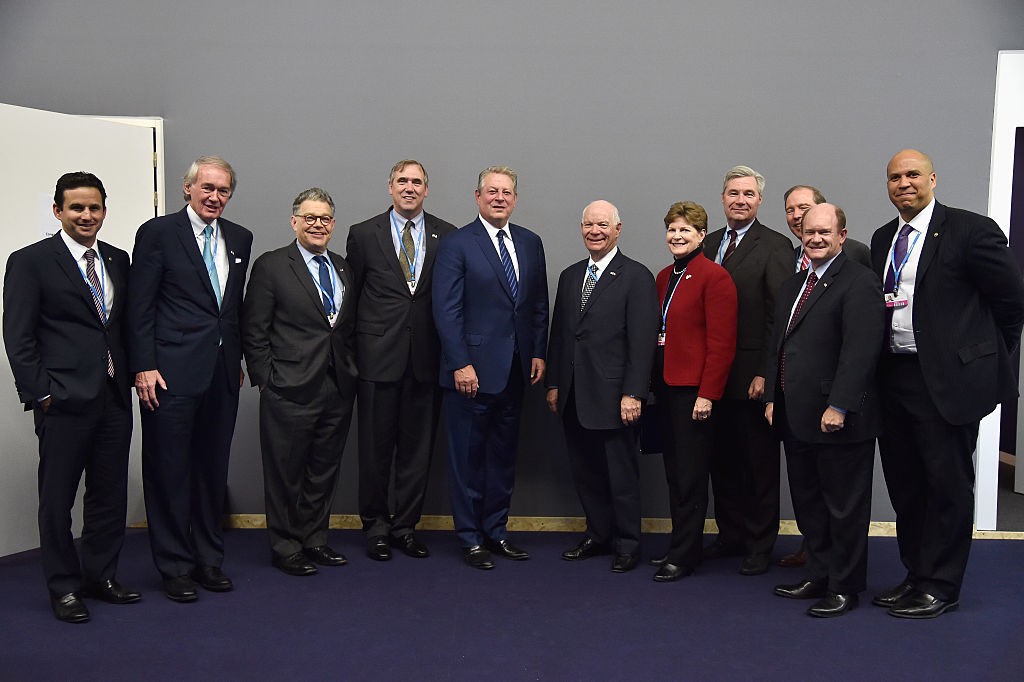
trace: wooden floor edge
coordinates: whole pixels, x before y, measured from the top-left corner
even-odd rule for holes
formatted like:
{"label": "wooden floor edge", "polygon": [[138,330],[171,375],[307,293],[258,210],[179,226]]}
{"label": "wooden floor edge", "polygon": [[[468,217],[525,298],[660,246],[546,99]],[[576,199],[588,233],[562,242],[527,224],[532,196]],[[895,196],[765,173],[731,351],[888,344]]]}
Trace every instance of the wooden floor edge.
{"label": "wooden floor edge", "polygon": [[[514,531],[582,532],[585,528],[585,519],[580,517],[514,516],[509,518],[508,529]],[[225,517],[225,528],[266,528],[265,514],[232,514]],[[422,530],[453,530],[452,516],[429,515],[423,517],[417,527]],[[360,516],[353,514],[333,514],[330,521],[330,529],[361,529]],[[1024,532],[975,530],[972,537],[980,539],[1024,540]],[[642,529],[644,533],[670,533],[672,520],[666,518],[643,518]],[[896,537],[895,522],[870,522],[869,537]],[[797,525],[794,520],[782,520],[780,524],[780,535],[800,535]],[[717,533],[717,526],[714,519],[706,519],[705,524],[705,533]],[[131,528],[146,528],[146,522],[130,525]]]}

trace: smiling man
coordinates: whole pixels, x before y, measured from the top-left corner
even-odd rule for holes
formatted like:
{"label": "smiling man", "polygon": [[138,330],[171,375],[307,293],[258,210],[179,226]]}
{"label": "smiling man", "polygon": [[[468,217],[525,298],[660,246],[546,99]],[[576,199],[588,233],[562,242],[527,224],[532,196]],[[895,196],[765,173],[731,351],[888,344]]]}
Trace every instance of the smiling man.
{"label": "smiling man", "polygon": [[641,509],[636,428],[648,391],[657,338],[658,300],[653,276],[645,266],[625,256],[617,246],[622,227],[617,207],[606,201],[594,201],[584,209],[581,225],[582,239],[590,256],[566,268],[560,275],[552,319],[552,330],[548,349],[547,400],[550,410],[561,416],[576,488],[587,519],[587,529],[578,544],[562,554],[563,560],[581,560],[602,554],[614,554],[611,571],[622,573],[636,567],[640,556]]}

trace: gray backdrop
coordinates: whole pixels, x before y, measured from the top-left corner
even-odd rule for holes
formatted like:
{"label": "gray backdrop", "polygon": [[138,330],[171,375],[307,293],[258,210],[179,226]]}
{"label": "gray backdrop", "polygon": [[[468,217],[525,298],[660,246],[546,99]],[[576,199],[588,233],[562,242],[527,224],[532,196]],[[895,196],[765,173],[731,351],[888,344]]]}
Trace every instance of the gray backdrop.
{"label": "gray backdrop", "polygon": [[[848,212],[851,236],[867,242],[873,229],[895,215],[885,193],[884,166],[895,150],[912,145],[934,156],[941,201],[981,212],[986,210],[997,49],[1021,49],[1024,6],[1019,0],[893,2],[889,0],[688,3],[666,0],[623,2],[467,1],[360,3],[312,0],[290,2],[6,0],[0,5],[0,102],[70,113],[165,117],[168,210],[179,209],[180,175],[194,157],[212,152],[233,162],[240,182],[226,215],[255,232],[254,255],[285,244],[292,236],[287,220],[292,197],[311,184],[326,187],[337,201],[338,226],[332,246],[343,253],[348,226],[387,208],[386,171],[401,157],[421,159],[431,176],[427,209],[461,226],[474,217],[473,188],[480,168],[505,163],[520,172],[519,203],[513,220],[539,232],[545,241],[552,290],[561,269],[585,255],[577,228],[584,204],[601,197],[618,204],[624,221],[621,248],[656,271],[668,262],[661,219],[670,203],[690,198],[707,207],[712,228],[722,225],[721,174],[734,164],[749,164],[768,177],[761,221],[786,232],[781,194],[790,184],[813,183]],[[557,424],[537,391],[528,394],[513,515],[580,515]],[[229,473],[231,512],[260,513],[263,509],[255,390],[244,389]],[[665,485],[659,457],[644,459],[645,516],[667,516]],[[354,430],[334,511],[356,513]],[[425,512],[447,513],[443,450],[439,450]],[[877,471],[873,519],[891,521],[892,513]],[[0,429],[25,428],[20,414],[0,416]],[[786,493],[782,517],[793,518]]]}

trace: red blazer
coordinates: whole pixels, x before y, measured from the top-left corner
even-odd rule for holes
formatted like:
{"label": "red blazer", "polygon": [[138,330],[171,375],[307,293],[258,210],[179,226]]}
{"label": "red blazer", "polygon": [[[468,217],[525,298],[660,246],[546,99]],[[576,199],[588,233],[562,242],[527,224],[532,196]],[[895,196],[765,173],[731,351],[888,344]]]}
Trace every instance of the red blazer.
{"label": "red blazer", "polygon": [[[689,264],[675,291],[667,314],[664,376],[666,384],[676,386],[698,386],[698,397],[715,400],[722,397],[736,351],[737,323],[737,292],[731,277],[725,269],[709,260],[702,254],[698,254]],[[661,270],[656,279],[659,300],[663,309],[673,266]]]}

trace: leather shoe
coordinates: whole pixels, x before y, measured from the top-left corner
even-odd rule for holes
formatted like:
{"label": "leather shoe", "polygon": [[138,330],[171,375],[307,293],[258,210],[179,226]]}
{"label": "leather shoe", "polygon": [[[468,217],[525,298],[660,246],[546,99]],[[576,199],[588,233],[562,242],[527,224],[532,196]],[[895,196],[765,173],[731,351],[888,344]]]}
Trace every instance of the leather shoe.
{"label": "leather shoe", "polygon": [[429,557],[430,553],[428,548],[421,542],[416,539],[415,534],[411,532],[400,537],[391,537],[391,544],[399,549],[406,555],[412,558],[424,558]]}
{"label": "leather shoe", "polygon": [[702,558],[705,560],[713,560],[726,557],[735,556],[741,556],[742,552],[738,547],[727,544],[717,539],[711,544],[704,548],[702,552]]}
{"label": "leather shoe", "polygon": [[827,592],[825,596],[809,608],[807,612],[811,616],[822,618],[827,618],[839,616],[857,607],[859,600],[857,594],[844,594],[832,592]]}
{"label": "leather shoe", "polygon": [[654,575],[653,580],[657,582],[671,582],[679,580],[693,573],[693,568],[666,562],[661,565],[659,569]]}
{"label": "leather shoe", "polygon": [[339,566],[347,563],[346,557],[342,554],[335,551],[326,545],[303,548],[304,555],[310,560],[318,564],[326,566]]}
{"label": "leather shoe", "polygon": [[367,539],[367,548],[366,552],[368,557],[376,561],[387,561],[391,559],[391,551],[385,536],[375,536]]}
{"label": "leather shoe", "polygon": [[521,561],[522,560],[528,560],[530,557],[529,553],[517,547],[507,540],[497,541],[488,541],[487,545],[489,545],[488,549],[494,553],[511,560]]}
{"label": "leather shoe", "polygon": [[611,572],[622,573],[627,572],[635,568],[639,562],[639,556],[634,554],[617,554],[612,563],[611,568]]}
{"label": "leather shoe", "polygon": [[798,583],[777,585],[773,591],[775,595],[792,599],[818,599],[824,597],[827,591],[824,584],[815,582],[808,580],[804,580]]}
{"label": "leather shoe", "polygon": [[875,595],[871,603],[875,605],[886,608],[892,608],[900,601],[914,593],[915,589],[912,583],[907,580],[903,580],[899,585]]}
{"label": "leather shoe", "polygon": [[85,605],[76,594],[72,592],[58,597],[51,597],[51,607],[56,618],[64,622],[73,623],[85,623],[91,618]]}
{"label": "leather shoe", "polygon": [[804,566],[806,562],[806,553],[803,545],[797,552],[784,556],[778,560],[777,564],[782,567],[786,568],[799,567]]}
{"label": "leather shoe", "polygon": [[83,591],[83,596],[99,599],[108,603],[115,604],[128,604],[135,603],[141,600],[141,594],[124,588],[114,580],[109,579],[87,587]]}
{"label": "leather shoe", "polygon": [[225,575],[219,567],[211,566],[197,566],[191,573],[192,579],[208,591],[217,592],[225,592],[233,589],[232,581]]}
{"label": "leather shoe", "polygon": [[288,556],[284,557],[274,554],[272,561],[273,566],[288,575],[300,577],[317,574],[318,570],[316,566],[308,560],[302,552],[296,552]]}
{"label": "leather shoe", "polygon": [[608,546],[597,542],[588,536],[580,540],[577,545],[561,554],[562,559],[569,561],[579,561],[588,559],[597,556],[610,554],[610,550]]}
{"label": "leather shoe", "polygon": [[739,569],[740,574],[748,576],[753,576],[766,573],[769,569],[770,559],[769,555],[765,554],[755,553],[744,558]]}
{"label": "leather shoe", "polygon": [[653,566],[662,566],[668,562],[668,552],[666,554],[651,558],[648,562]]}
{"label": "leather shoe", "polygon": [[494,564],[492,560],[490,552],[484,547],[479,545],[470,547],[463,548],[464,561],[471,567],[484,570],[489,570],[494,568]]}
{"label": "leather shoe", "polygon": [[166,596],[171,600],[182,603],[194,602],[198,599],[197,586],[194,580],[189,575],[183,575],[163,580],[163,586]]}
{"label": "leather shoe", "polygon": [[956,600],[948,601],[940,599],[930,594],[918,591],[900,601],[889,610],[889,615],[902,618],[915,619],[929,619],[934,618],[948,611],[956,610],[960,604]]}

